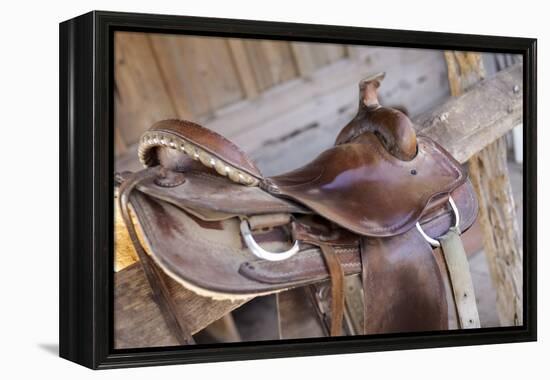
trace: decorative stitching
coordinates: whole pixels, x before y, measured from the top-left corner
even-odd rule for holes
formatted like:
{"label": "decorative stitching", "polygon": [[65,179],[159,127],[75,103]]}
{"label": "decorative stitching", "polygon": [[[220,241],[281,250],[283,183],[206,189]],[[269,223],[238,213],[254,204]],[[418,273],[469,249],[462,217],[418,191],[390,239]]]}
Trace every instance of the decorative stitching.
{"label": "decorative stitching", "polygon": [[[315,256],[321,258],[321,251],[308,249],[308,251],[304,251],[296,255],[294,259],[288,260],[284,263],[296,263]],[[270,267],[274,267],[281,266],[281,262],[263,261],[255,261],[253,265],[258,265],[259,268],[266,269]],[[355,248],[334,248],[337,254],[343,255],[349,252],[355,252],[358,250]]]}
{"label": "decorative stitching", "polygon": [[[306,270],[294,270],[283,272],[277,272],[272,276],[266,276],[272,278],[277,278],[285,275],[288,276],[298,274],[302,274],[305,276],[311,275],[312,271],[313,273],[326,268],[325,266],[313,266],[315,267],[311,267]],[[341,266],[346,268],[354,266],[358,266],[359,264],[348,262],[349,263],[345,263],[341,264]],[[268,275],[274,272],[268,272],[264,270],[263,272],[258,274]],[[266,268],[261,268],[264,269]]]}
{"label": "decorative stitching", "polygon": [[[249,158],[244,151],[242,151],[239,147],[229,140],[223,136],[207,128],[195,123],[188,121],[184,121],[177,119],[167,119],[158,123],[163,125],[167,123],[166,127],[167,131],[176,135],[182,139],[195,144],[200,147],[219,157],[219,154],[213,152],[209,149],[198,143],[194,141],[189,140],[182,136],[181,136],[179,131],[174,130],[170,127],[170,123],[175,123],[183,127],[185,127],[187,123],[194,126],[199,128],[205,133],[216,138],[220,138],[227,143],[243,157],[245,162],[253,168],[259,171],[253,163]],[[222,158],[222,160],[227,160],[226,158]],[[248,168],[244,170],[248,172]]]}

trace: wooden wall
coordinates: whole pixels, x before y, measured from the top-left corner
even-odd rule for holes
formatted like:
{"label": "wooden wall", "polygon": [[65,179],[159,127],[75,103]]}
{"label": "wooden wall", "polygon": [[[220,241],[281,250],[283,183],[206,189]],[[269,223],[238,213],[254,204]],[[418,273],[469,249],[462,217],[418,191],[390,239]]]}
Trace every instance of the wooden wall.
{"label": "wooden wall", "polygon": [[226,106],[255,98],[263,92],[277,85],[308,74],[346,56],[345,47],[337,45],[293,43],[284,41],[250,40],[125,32],[117,32],[115,36],[115,99],[117,138],[117,153],[123,153],[126,147],[136,143],[142,133],[154,122],[164,118],[175,117],[204,122],[212,117],[215,111]]}
{"label": "wooden wall", "polygon": [[115,113],[117,170],[138,170],[136,144],[141,134],[156,121],[168,118],[181,118],[195,121],[231,139],[251,156],[266,175],[294,168],[308,160],[333,143],[336,134],[356,114],[358,99],[358,82],[366,76],[382,70],[387,74],[380,90],[380,99],[383,104],[405,108],[413,116],[445,100],[449,95],[446,64],[441,51],[278,41],[117,32],[115,36]]}

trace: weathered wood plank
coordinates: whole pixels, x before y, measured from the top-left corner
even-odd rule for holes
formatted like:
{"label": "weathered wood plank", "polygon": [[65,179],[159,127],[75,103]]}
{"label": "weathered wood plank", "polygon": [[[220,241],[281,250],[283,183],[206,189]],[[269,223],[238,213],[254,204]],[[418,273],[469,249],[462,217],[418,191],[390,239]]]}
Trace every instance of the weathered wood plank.
{"label": "weathered wood plank", "polygon": [[[507,150],[505,137],[498,137],[494,142],[488,141],[486,146],[470,158],[469,163],[470,175],[480,203],[480,219],[483,233],[484,249],[497,295],[497,307],[501,324],[505,326],[521,325],[523,312],[522,305],[522,253],[520,237],[507,163]],[[486,76],[480,53],[454,52],[444,52],[449,69],[448,73],[452,96],[458,96],[470,90],[475,83],[480,81]],[[519,86],[515,85],[511,90],[513,92],[519,92]]]}
{"label": "weathered wood plank", "polygon": [[[231,137],[256,160],[262,171],[268,175],[295,168],[313,158],[323,149],[331,146],[339,130],[333,127],[345,125],[356,112],[356,86],[339,86],[331,91],[320,88],[322,94],[304,102],[301,106],[262,123],[260,127],[251,130],[246,134]],[[414,119],[419,131],[433,138],[451,152],[461,162],[466,162],[471,155],[484,147],[486,139],[490,142],[510,130],[522,116],[521,77],[521,67],[513,71],[499,73],[496,77],[484,82],[460,99],[451,99],[435,109]],[[513,91],[514,83],[519,83],[519,95]],[[317,118],[315,123],[306,123],[314,114]],[[281,130],[288,129],[288,134],[281,136]],[[511,89],[508,93],[504,90],[508,85]],[[288,136],[292,136],[292,142],[288,142]],[[313,138],[316,144],[309,143]]]}
{"label": "weathered wood plank", "polygon": [[[255,99],[238,102],[216,110],[208,120],[193,119],[231,139],[250,153],[263,148],[266,140],[276,140],[286,135],[294,135],[295,131],[312,123],[320,122],[328,127],[326,131],[335,136],[346,121],[339,122],[339,116],[352,117],[357,105],[356,94],[358,81],[370,73],[386,69],[389,73],[381,89],[381,97],[387,105],[405,105],[411,115],[416,115],[438,103],[442,97],[448,96],[448,87],[441,85],[441,76],[446,72],[445,63],[441,54],[411,49],[385,49],[374,47],[368,49],[369,54],[356,61],[343,59],[317,70],[307,79],[297,78],[266,90],[261,90]],[[126,159],[127,167],[134,167],[131,161],[136,160],[133,147],[129,147],[130,157]],[[406,77],[390,74],[402,71],[404,67],[407,73]],[[361,54],[366,50],[361,47],[356,47]],[[328,119],[334,121],[329,127]],[[311,111],[302,112],[308,107]]]}
{"label": "weathered wood plank", "polygon": [[147,34],[128,32],[116,32],[115,38],[115,124],[126,144],[135,144],[143,132],[155,122],[163,119],[178,116],[167,90],[157,63]]}
{"label": "weathered wood plank", "polygon": [[451,96],[459,96],[485,77],[485,70],[483,67],[481,53],[450,51],[445,51],[444,54],[447,64],[448,70],[448,78],[450,86]]}
{"label": "weathered wood plank", "polygon": [[[439,102],[441,98],[448,96],[448,88],[441,85],[440,74],[446,70],[444,61],[440,55],[422,54],[414,50],[404,52],[398,54],[373,48],[371,59],[362,61],[342,60],[316,70],[306,79],[300,78],[263,93],[256,103],[220,110],[216,114],[216,118],[208,122],[206,126],[219,131],[250,151],[262,148],[264,142],[290,134],[304,126],[317,122],[322,124],[330,112],[335,115],[348,108],[353,114],[357,106],[357,83],[367,75],[377,71],[387,70],[389,73],[404,69],[398,66],[404,61],[408,73],[407,77],[389,74],[380,89],[382,102],[387,105],[396,106],[406,105],[410,114],[415,115],[432,107]],[[331,125],[335,137],[343,125]]]}
{"label": "weathered wood plank", "polygon": [[[114,318],[115,340],[115,348],[130,348],[179,345],[169,331],[158,307],[152,297],[152,292],[139,263],[135,263],[115,274],[114,298],[115,302]],[[241,305],[247,301],[215,301],[207,297],[202,297],[185,288],[167,276],[164,276],[176,305],[179,318],[184,321],[186,328],[194,334]]]}
{"label": "weathered wood plank", "polygon": [[[252,104],[247,104],[220,114],[206,126],[227,136],[258,160],[261,169],[267,174],[274,174],[278,171],[291,169],[316,155],[323,146],[329,147],[339,130],[333,126],[343,126],[356,111],[356,83],[352,84],[361,69],[358,62],[342,61],[318,71],[314,76],[326,76],[326,80],[304,82],[300,80],[295,84],[290,83],[270,94],[263,94]],[[522,69],[521,65],[502,71],[492,78],[480,83],[461,97],[451,99],[414,119],[417,129],[422,133],[431,137],[452,153],[462,163],[490,142],[503,135],[522,119]],[[117,168],[136,171],[140,166],[137,160],[136,145],[128,148],[128,154],[117,161]],[[286,142],[277,143],[278,138],[286,134],[294,134],[300,148],[299,152]],[[312,114],[319,120],[314,128],[311,123]],[[306,143],[315,138],[316,144]],[[293,107],[293,103],[300,103],[300,107]],[[251,129],[253,125],[263,127]],[[368,66],[375,69],[379,66]],[[428,105],[429,101],[419,108]],[[243,127],[242,132],[237,126]],[[302,130],[301,134],[294,133]]]}
{"label": "weathered wood plank", "polygon": [[254,71],[256,82],[260,91],[262,91],[274,86],[292,79],[296,77],[297,73],[289,43],[282,41],[258,40],[245,40],[245,44],[248,58]]}
{"label": "weathered wood plank", "polygon": [[320,66],[324,66],[334,62],[346,56],[347,52],[346,48],[342,45],[336,44],[319,44],[322,46],[314,45],[319,48],[313,50],[315,54],[320,54],[320,59],[319,57],[317,61]]}
{"label": "weathered wood plank", "polygon": [[236,69],[233,64],[231,53],[225,39],[221,38],[151,34],[150,36],[155,55],[180,118],[196,118],[208,116],[216,109],[241,100],[244,96]]}
{"label": "weathered wood plank", "polygon": [[244,43],[242,39],[226,39],[229,46],[236,69],[238,73],[240,82],[248,100],[256,97],[259,93],[255,78],[253,69],[248,59]]}
{"label": "weathered wood plank", "polygon": [[478,83],[467,92],[457,98],[453,98],[432,110],[414,119],[419,132],[429,136],[444,147],[461,163],[468,161],[472,156],[516,126],[521,123],[523,115],[522,110],[522,65],[520,64],[500,72],[492,78]]}
{"label": "weathered wood plank", "polygon": [[344,57],[346,52],[342,45],[317,43],[291,42],[291,47],[298,71],[301,76],[308,76],[316,70],[333,62]]}
{"label": "weathered wood plank", "polygon": [[307,76],[317,69],[317,65],[315,61],[310,47],[310,43],[296,42],[289,43],[290,44],[294,58],[298,71],[301,76]]}
{"label": "weathered wood plank", "polygon": [[523,322],[523,274],[522,270],[523,262],[522,242],[516,214],[516,208],[509,177],[507,160],[505,154],[507,150],[505,138],[501,138],[489,145],[481,152],[472,157],[469,162],[470,177],[478,195],[480,206],[479,216],[483,233],[484,251],[487,258],[492,279],[497,295],[497,308],[501,326],[520,326]]}

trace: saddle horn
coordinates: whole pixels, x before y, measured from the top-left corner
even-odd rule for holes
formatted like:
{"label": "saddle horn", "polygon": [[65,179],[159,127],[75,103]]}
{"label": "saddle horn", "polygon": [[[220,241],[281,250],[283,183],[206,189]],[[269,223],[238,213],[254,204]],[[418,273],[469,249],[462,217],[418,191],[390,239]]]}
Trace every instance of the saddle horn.
{"label": "saddle horn", "polygon": [[412,123],[406,114],[396,109],[380,106],[378,98],[378,89],[385,76],[384,71],[370,76],[364,79],[359,82],[359,107],[357,115],[345,126],[336,139],[335,145],[339,145],[352,142],[360,143],[362,135],[366,133],[374,133],[379,139],[387,151],[400,160],[405,161],[410,161],[416,156],[417,150],[417,145],[416,134]]}

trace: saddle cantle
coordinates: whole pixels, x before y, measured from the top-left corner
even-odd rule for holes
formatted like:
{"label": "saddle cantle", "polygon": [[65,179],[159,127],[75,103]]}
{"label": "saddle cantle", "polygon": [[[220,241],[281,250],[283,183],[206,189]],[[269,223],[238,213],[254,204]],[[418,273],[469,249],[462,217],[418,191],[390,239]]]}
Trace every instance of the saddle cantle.
{"label": "saddle cantle", "polygon": [[[445,288],[450,286],[444,259],[431,245],[448,231],[466,231],[473,223],[477,214],[477,202],[465,171],[444,149],[425,136],[417,136],[408,117],[397,110],[379,106],[376,91],[384,75],[377,75],[360,82],[360,104],[358,114],[340,133],[334,146],[306,165],[288,173],[265,178],[247,155],[223,136],[188,121],[168,120],[157,123],[141,137],[138,157],[147,168],[140,172],[120,174],[120,206],[129,232],[143,265],[151,265],[151,259],[168,274],[191,290],[215,298],[248,298],[330,280],[332,284],[330,330],[334,336],[340,333],[344,303],[343,277],[358,274],[362,277],[365,310],[364,333],[442,330],[448,328],[448,309]],[[139,240],[127,206],[130,206],[144,238]],[[161,294],[158,299],[170,314],[170,300]],[[176,330],[181,328],[169,314],[166,322]],[[152,287],[159,286],[154,273],[148,273]]]}

